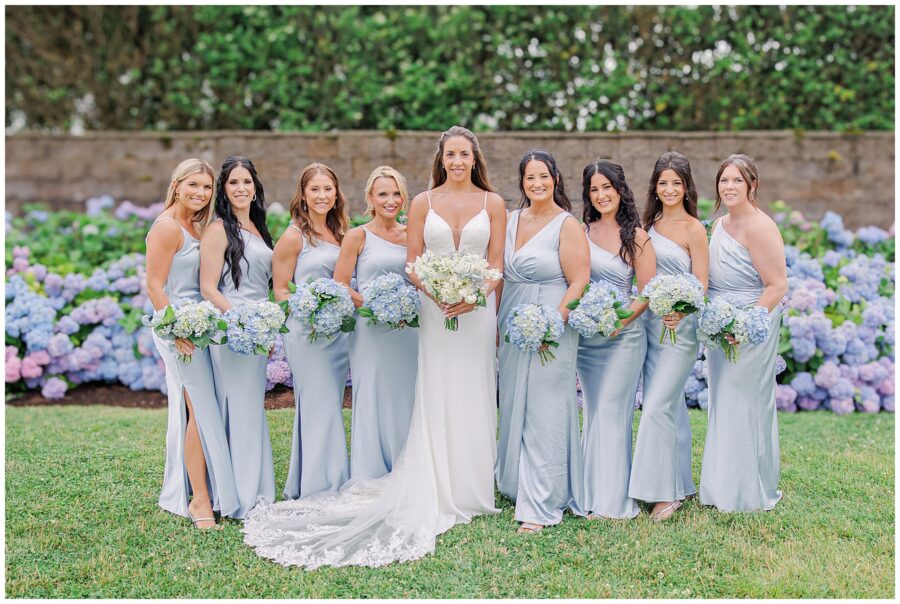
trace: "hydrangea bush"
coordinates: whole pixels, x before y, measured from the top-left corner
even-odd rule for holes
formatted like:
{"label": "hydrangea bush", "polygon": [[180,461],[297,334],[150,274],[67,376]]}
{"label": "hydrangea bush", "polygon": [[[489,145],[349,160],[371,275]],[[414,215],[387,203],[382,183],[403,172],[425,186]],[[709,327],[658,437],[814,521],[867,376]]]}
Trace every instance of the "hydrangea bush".
{"label": "hydrangea bush", "polygon": [[[19,218],[6,213],[6,381],[8,397],[31,390],[51,399],[62,398],[70,387],[89,382],[121,383],[132,389],[166,390],[165,371],[149,330],[140,323],[143,315],[154,312],[146,294],[144,267],[144,235],[161,206],[143,208],[105,196],[87,200],[87,212],[52,212],[40,206],[28,206]],[[867,226],[853,232],[845,228],[841,217],[829,211],[818,224],[777,201],[772,207],[786,244],[789,288],[784,300],[776,394],[778,409],[789,412],[825,409],[836,413],[894,411],[894,232]],[[708,397],[704,351],[702,346],[695,367],[684,388],[687,405],[706,408]],[[267,388],[293,385],[279,335],[267,368]],[[270,209],[268,220],[274,237],[283,231],[288,221],[287,213]]]}

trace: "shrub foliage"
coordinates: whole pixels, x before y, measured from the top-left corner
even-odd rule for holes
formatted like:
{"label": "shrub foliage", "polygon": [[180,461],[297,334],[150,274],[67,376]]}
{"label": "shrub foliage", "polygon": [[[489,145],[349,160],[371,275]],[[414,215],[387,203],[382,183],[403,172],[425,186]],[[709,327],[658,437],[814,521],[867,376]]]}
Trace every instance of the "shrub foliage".
{"label": "shrub foliage", "polygon": [[894,128],[894,8],[890,6],[702,6],[698,7],[522,6],[395,7],[237,6],[18,6],[6,8],[6,123],[9,127],[65,131],[70,129],[181,130],[210,129],[308,130],[349,129],[441,129],[455,122],[480,130],[741,130],[745,129],[890,130]]}

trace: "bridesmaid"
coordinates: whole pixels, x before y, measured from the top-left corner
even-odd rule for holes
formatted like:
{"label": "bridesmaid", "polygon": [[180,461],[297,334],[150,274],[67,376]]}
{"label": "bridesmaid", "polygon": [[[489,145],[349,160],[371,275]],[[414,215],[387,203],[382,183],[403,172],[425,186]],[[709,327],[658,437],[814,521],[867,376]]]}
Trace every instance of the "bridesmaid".
{"label": "bridesmaid", "polygon": [[[266,223],[264,191],[255,167],[249,159],[232,155],[223,163],[216,185],[216,207],[217,220],[210,225],[201,242],[201,259],[200,280],[202,295],[223,311],[248,303],[267,299],[271,274],[272,242]],[[234,353],[225,346],[213,346],[211,354],[219,404],[224,418],[234,470],[240,508],[234,517],[242,519],[257,503],[273,503],[275,493],[272,454],[264,406],[267,357],[260,355],[245,355]]]}
{"label": "bridesmaid", "polygon": [[[677,312],[660,318],[648,310],[642,317],[647,339],[647,352],[643,370],[643,391],[642,410],[635,448],[629,491],[631,498],[656,503],[649,517],[656,521],[667,520],[682,504],[682,500],[697,492],[692,477],[691,452],[692,440],[689,420],[683,394],[684,385],[694,366],[699,346],[696,313],[686,316]],[[706,289],[709,269],[709,255],[706,231],[697,214],[697,194],[688,158],[678,152],[667,152],[657,160],[651,177],[644,217],[644,225],[654,246],[657,273],[673,275],[692,272]],[[659,341],[664,325],[677,330],[677,344]]]}
{"label": "bridesmaid", "polygon": [[[190,340],[163,341],[154,333],[153,338],[165,363],[168,392],[168,421],[165,470],[159,505],[167,511],[190,518],[194,527],[206,529],[215,526],[214,508],[227,517],[239,508],[232,467],[224,426],[217,402],[209,350],[197,350]],[[210,204],[214,179],[213,168],[201,159],[189,159],[180,163],[173,172],[162,212],[150,228],[147,236],[146,272],[148,296],[156,310],[161,310],[177,299],[200,301],[199,270],[200,263],[199,237],[212,215]],[[178,361],[178,353],[191,355],[191,363]]]}
{"label": "bridesmaid", "polygon": [[775,399],[775,370],[781,315],[779,304],[787,290],[786,264],[783,240],[775,222],[757,206],[759,175],[755,161],[744,154],[730,155],[720,166],[717,175],[716,210],[724,202],[728,213],[714,223],[710,246],[709,290],[711,299],[726,293],[737,296],[741,303],[761,305],[769,310],[771,322],[770,336],[759,345],[741,344],[737,363],[726,361],[721,348],[707,349],[709,380],[709,419],[701,473],[700,498],[702,504],[715,506],[721,511],[772,510],[783,494],[778,488],[780,469],[780,457]]}
{"label": "bridesmaid", "polygon": [[[418,330],[414,328],[393,329],[384,325],[366,325],[367,319],[358,316],[355,331],[349,336],[349,354],[353,388],[351,439],[350,477],[354,479],[378,478],[391,471],[407,439],[415,396],[415,383],[418,358]],[[360,292],[379,276],[393,271],[408,280],[406,273],[406,226],[397,222],[399,211],[408,209],[409,199],[404,177],[392,167],[380,166],[370,174],[365,187],[366,212],[373,219],[364,226],[351,229],[343,240],[333,277],[348,287],[357,308],[365,303]],[[357,289],[352,288],[351,280],[355,270]]]}
{"label": "bridesmaid", "polygon": [[[283,492],[285,499],[295,499],[323,491],[337,491],[350,477],[342,410],[343,397],[349,369],[348,336],[342,332],[332,340],[323,337],[312,343],[308,342],[309,328],[291,316],[288,321],[290,332],[284,335],[285,353],[293,375],[295,412],[288,477]],[[316,278],[332,278],[341,243],[348,225],[346,210],[347,203],[333,169],[319,163],[313,163],[302,169],[295,194],[290,204],[291,223],[277,243],[273,260],[273,287],[276,300],[285,300],[290,297],[289,282],[293,282],[299,287]]]}
{"label": "bridesmaid", "polygon": [[[583,449],[585,488],[584,510],[590,513],[588,517],[633,518],[640,512],[635,500],[628,495],[631,465],[632,431],[635,396],[647,346],[644,328],[639,318],[648,305],[635,300],[629,307],[635,312],[609,337],[581,338],[577,360],[577,369],[584,396]],[[646,232],[641,228],[633,194],[627,183],[622,167],[607,160],[585,166],[583,173],[584,222],[590,249],[591,281],[603,279],[618,287],[623,295],[630,299],[635,275],[639,292],[655,274],[656,256]]]}
{"label": "bridesmaid", "polygon": [[[500,439],[496,469],[499,491],[516,503],[515,519],[520,522],[519,533],[532,533],[559,523],[566,508],[582,516],[583,477],[575,378],[578,334],[566,326],[555,352],[556,358],[542,367],[538,355],[524,353],[501,337],[499,351]],[[520,209],[512,212],[508,218],[504,259],[504,279],[498,319],[501,336],[505,334],[507,320],[515,306],[525,303],[544,305],[558,310],[566,320],[570,311],[565,305],[581,295],[590,278],[590,250],[577,220],[570,213],[571,205],[555,160],[547,151],[532,149],[519,163],[519,187],[522,197]]]}

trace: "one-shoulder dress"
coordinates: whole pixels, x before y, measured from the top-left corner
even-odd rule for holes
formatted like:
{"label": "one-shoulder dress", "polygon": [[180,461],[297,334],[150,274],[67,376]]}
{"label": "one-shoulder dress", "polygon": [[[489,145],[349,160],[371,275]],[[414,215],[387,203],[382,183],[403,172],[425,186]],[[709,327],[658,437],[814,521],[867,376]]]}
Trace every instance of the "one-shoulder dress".
{"label": "one-shoulder dress", "polygon": [[[770,313],[771,328],[768,339],[757,345],[746,343],[739,345],[739,357],[735,363],[727,361],[721,348],[707,348],[709,398],[707,430],[700,481],[700,502],[727,512],[772,509],[783,495],[778,486],[780,475],[780,455],[775,394],[775,369],[781,318],[780,306]],[[752,262],[749,251],[729,234],[720,218],[714,228],[710,243],[710,266],[709,289],[711,299],[727,293],[740,303],[751,304],[756,302],[765,287]]]}

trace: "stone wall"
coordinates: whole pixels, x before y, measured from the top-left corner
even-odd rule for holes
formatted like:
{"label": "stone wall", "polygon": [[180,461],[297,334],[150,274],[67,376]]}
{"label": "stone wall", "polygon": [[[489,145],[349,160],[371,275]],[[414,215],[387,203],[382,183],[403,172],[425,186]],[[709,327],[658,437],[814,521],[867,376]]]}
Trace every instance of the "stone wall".
{"label": "stone wall", "polygon": [[[412,195],[427,187],[437,136],[434,132],[397,132],[393,137],[379,131],[348,131],[328,133],[281,133],[246,131],[219,131],[211,132],[99,132],[78,136],[29,134],[6,136],[6,208],[16,211],[23,202],[44,201],[56,208],[79,206],[89,197],[106,194],[145,205],[160,200],[173,167],[184,158],[198,156],[218,167],[227,155],[242,154],[252,158],[266,187],[267,199],[288,205],[303,165],[318,160],[335,168],[355,215],[363,209],[362,191],[369,172],[379,164],[390,164],[406,175]],[[780,198],[818,220],[828,208],[842,214],[849,228],[872,224],[886,228],[894,222],[894,132],[847,134],[824,132],[759,131],[732,133],[704,132],[561,133],[557,132],[508,132],[479,134],[493,184],[512,208],[518,203],[517,166],[520,158],[529,148],[538,147],[552,151],[563,171],[576,212],[581,214],[581,169],[596,158],[608,158],[622,164],[638,200],[642,204],[653,163],[662,152],[675,149],[689,156],[700,195],[713,199],[715,174],[720,160],[732,153],[743,152],[757,159],[761,174],[760,198],[764,204]]]}

